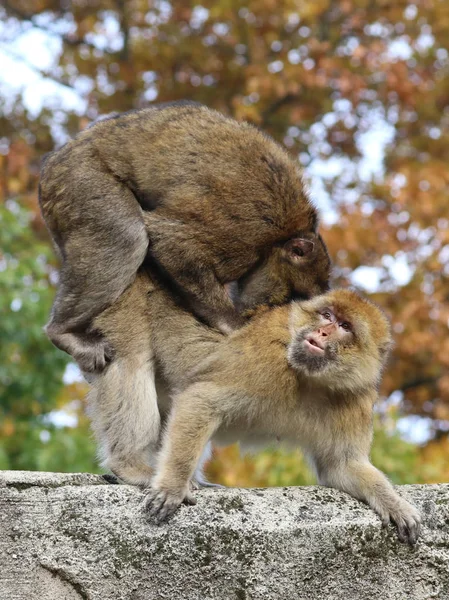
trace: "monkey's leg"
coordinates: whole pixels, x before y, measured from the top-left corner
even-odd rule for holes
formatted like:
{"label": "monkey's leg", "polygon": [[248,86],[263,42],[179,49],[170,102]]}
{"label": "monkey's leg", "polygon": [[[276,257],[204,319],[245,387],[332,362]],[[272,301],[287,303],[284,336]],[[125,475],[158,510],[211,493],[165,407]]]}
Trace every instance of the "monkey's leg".
{"label": "monkey's leg", "polygon": [[92,419],[92,425],[100,444],[100,455],[102,459],[102,465],[106,467],[126,483],[148,487],[155,470],[150,466],[154,464],[160,436],[160,416],[158,408],[152,359],[146,355],[129,359],[116,359],[102,374],[97,376],[88,397],[89,403],[89,413]]}
{"label": "monkey's leg", "polygon": [[366,457],[359,459],[344,460],[335,458],[332,468],[328,466],[323,469],[319,470],[319,479],[321,484],[342,490],[357,498],[366,502],[380,517],[384,526],[392,521],[397,525],[399,541],[415,544],[419,535],[421,519],[419,512],[409,503],[399,496],[384,474],[374,467]]}
{"label": "monkey's leg", "polygon": [[113,303],[132,282],[147,252],[148,241],[139,204],[130,190],[107,173],[86,168],[86,172],[70,178],[67,184],[66,196],[53,202],[51,211],[59,216],[56,220],[45,208],[45,197],[42,201],[43,212],[48,225],[60,250],[62,261],[60,284],[46,331],[52,342],[59,348],[72,355],[84,372],[100,372],[113,357],[113,350],[102,336],[91,327],[92,320],[109,305]]}
{"label": "monkey's leg", "polygon": [[206,384],[196,384],[175,398],[173,408],[169,418],[167,427],[158,459],[156,473],[145,501],[145,507],[150,519],[158,523],[166,519],[175,512],[181,503],[194,504],[196,500],[190,495],[189,485],[205,446],[219,424],[219,418],[211,409],[211,398],[217,391]]}
{"label": "monkey's leg", "polygon": [[145,226],[150,241],[149,254],[162,269],[164,275],[174,282],[180,293],[186,297],[193,311],[210,325],[217,328],[224,333],[228,333],[244,325],[244,320],[238,313],[233,304],[225,287],[218,279],[215,272],[214,261],[206,244],[196,237],[193,226],[153,211],[144,213]]}
{"label": "monkey's leg", "polygon": [[[224,487],[219,484],[210,483],[205,478],[203,471],[204,465],[212,457],[212,445],[209,441],[205,447],[196,467],[195,472],[190,482],[190,486],[191,490],[198,490],[203,487]],[[166,421],[168,418],[172,402],[172,397],[166,383],[157,378],[156,382],[157,400],[161,417],[161,428],[163,431],[166,427]],[[164,328],[164,321],[158,323],[166,335],[168,333]]]}

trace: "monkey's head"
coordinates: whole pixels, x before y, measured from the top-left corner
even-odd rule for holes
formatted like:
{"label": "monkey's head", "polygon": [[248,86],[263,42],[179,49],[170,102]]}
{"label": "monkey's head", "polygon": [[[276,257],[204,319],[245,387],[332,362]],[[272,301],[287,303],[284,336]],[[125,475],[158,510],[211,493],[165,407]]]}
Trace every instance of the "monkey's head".
{"label": "monkey's head", "polygon": [[285,304],[292,300],[305,300],[326,292],[329,288],[329,279],[331,268],[331,262],[325,245],[320,235],[313,232],[299,232],[295,237],[283,242],[274,245],[249,272],[235,283],[232,289],[232,298],[238,310],[250,317],[253,310],[261,306],[273,306]]}
{"label": "monkey's head", "polygon": [[288,350],[288,361],[293,368],[313,380],[319,385],[338,391],[346,390],[355,392],[368,386],[377,386],[392,342],[389,322],[381,310],[374,304],[350,290],[335,290],[305,302],[292,304],[291,321],[291,333],[292,337]]}

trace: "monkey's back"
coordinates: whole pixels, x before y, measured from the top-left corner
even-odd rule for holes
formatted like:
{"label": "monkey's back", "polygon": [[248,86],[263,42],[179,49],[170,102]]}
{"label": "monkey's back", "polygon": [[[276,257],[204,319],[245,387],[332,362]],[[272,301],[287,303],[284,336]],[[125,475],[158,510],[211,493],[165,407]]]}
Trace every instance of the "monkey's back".
{"label": "monkey's back", "polygon": [[194,375],[195,380],[203,381],[211,377],[217,385],[229,386],[233,380],[241,392],[253,396],[258,394],[268,402],[273,398],[278,398],[280,388],[286,398],[295,399],[298,392],[298,377],[294,370],[289,366],[287,358],[287,349],[290,339],[289,323],[290,305],[285,305],[264,310],[252,318],[250,322],[240,329],[222,340],[214,355],[207,357],[196,369]]}
{"label": "monkey's back", "polygon": [[64,202],[64,190],[75,190],[91,178],[92,198],[70,195],[70,203],[79,202],[87,208],[100,194],[107,196],[103,178],[95,178],[95,173],[109,173],[112,180],[121,182],[132,191],[142,208],[162,212],[169,218],[187,223],[206,237],[205,244],[221,245],[223,253],[231,240],[238,246],[258,249],[279,239],[286,239],[299,231],[310,229],[316,219],[316,213],[307,196],[296,164],[278,144],[249,124],[238,122],[202,105],[174,105],[143,109],[104,119],[82,132],[73,140],[49,156],[42,170],[43,208],[57,201]]}

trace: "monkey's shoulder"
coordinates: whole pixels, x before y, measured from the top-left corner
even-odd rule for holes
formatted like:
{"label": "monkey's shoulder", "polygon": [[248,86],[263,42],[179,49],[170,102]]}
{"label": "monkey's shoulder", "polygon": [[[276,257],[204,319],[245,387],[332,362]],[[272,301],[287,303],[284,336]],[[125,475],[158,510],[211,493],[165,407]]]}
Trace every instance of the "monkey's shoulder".
{"label": "monkey's shoulder", "polygon": [[213,381],[220,387],[232,390],[240,396],[263,399],[275,399],[282,397],[295,399],[299,392],[298,378],[288,363],[286,345],[278,340],[263,341],[253,338],[244,340],[233,340],[224,345],[203,364],[202,375]]}
{"label": "monkey's shoulder", "polygon": [[256,341],[263,342],[268,345],[276,341],[287,345],[290,340],[289,321],[290,321],[291,307],[288,303],[280,306],[260,308],[243,328],[233,334],[233,338],[251,342]]}

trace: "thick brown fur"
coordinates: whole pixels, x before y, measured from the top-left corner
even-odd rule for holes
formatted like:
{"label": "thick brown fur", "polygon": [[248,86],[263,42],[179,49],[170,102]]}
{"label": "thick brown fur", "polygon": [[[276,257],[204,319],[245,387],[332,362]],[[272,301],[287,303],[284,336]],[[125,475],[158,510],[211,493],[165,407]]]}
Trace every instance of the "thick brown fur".
{"label": "thick brown fur", "polygon": [[245,322],[226,292],[223,284],[246,277],[239,294],[242,311],[259,303],[280,304],[296,296],[309,297],[327,289],[330,264],[325,245],[317,232],[317,214],[306,193],[296,162],[273,140],[247,123],[239,123],[201,105],[187,103],[149,108],[103,119],[81,133],[62,148],[48,156],[43,165],[40,186],[40,207],[62,261],[60,285],[47,329],[50,339],[60,348],[72,355],[84,372],[100,372],[113,357],[114,347],[92,325],[93,319],[116,300],[131,283],[145,258],[174,286],[195,313],[209,324],[228,333]]}
{"label": "thick brown fur", "polygon": [[[207,443],[226,444],[238,441],[248,446],[261,446],[279,441],[301,446],[316,472],[320,483],[341,489],[366,502],[379,514],[384,524],[392,520],[397,524],[401,540],[414,543],[418,537],[420,518],[416,510],[398,495],[385,477],[369,462],[373,407],[391,339],[387,320],[376,306],[350,291],[337,290],[311,300],[262,311],[240,330],[227,337],[208,328],[172,301],[169,295],[141,274],[117,304],[97,319],[96,326],[115,343],[124,366],[121,376],[144,389],[145,371],[129,368],[131,360],[142,365],[140,346],[134,360],[130,337],[121,335],[121,329],[130,324],[150,337],[152,347],[146,352],[156,359],[158,374],[157,380],[164,392],[158,394],[159,414],[166,432],[150,447],[141,431],[145,423],[152,424],[145,397],[130,399],[111,392],[121,380],[117,372],[106,371],[95,382],[91,397],[97,434],[105,441],[112,466],[122,479],[151,486],[146,505],[151,518],[157,521],[167,518],[183,502],[193,502],[190,484]],[[298,362],[297,347],[303,343],[305,333],[319,329],[322,310],[330,306],[339,319],[350,320],[353,335],[334,347],[333,359],[317,374],[307,362]],[[135,478],[136,456],[149,466]],[[115,407],[124,399],[128,404],[124,411]],[[148,297],[146,308],[141,299],[146,293]],[[157,473],[150,477],[153,465]]]}

